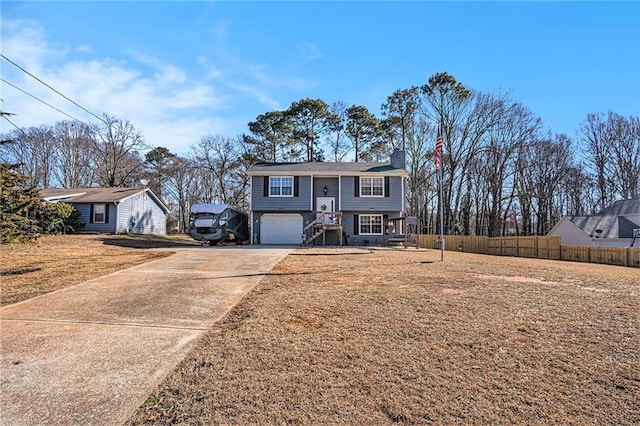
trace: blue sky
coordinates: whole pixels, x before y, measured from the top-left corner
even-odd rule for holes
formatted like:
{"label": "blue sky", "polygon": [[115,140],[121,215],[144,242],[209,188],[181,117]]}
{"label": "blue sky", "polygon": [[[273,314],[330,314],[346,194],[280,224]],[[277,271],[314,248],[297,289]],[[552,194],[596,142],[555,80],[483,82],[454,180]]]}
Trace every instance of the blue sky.
{"label": "blue sky", "polygon": [[[588,113],[614,111],[626,116],[640,116],[640,2],[304,2],[300,1],[256,2],[78,2],[15,2],[3,0],[0,4],[2,14],[1,53],[93,113],[107,113],[133,122],[152,146],[164,146],[181,155],[207,134],[233,137],[248,131],[246,124],[267,111],[288,108],[294,100],[318,98],[330,103],[340,100],[348,105],[365,105],[380,118],[380,107],[395,90],[424,84],[431,75],[445,70],[470,89],[507,92],[541,118],[547,130],[575,137],[577,129]],[[1,110],[18,114],[10,119],[21,128],[49,124],[69,118],[2,82]],[[98,121],[4,60],[0,59],[2,78],[78,119],[93,122]],[[13,129],[2,119],[1,131]]]}

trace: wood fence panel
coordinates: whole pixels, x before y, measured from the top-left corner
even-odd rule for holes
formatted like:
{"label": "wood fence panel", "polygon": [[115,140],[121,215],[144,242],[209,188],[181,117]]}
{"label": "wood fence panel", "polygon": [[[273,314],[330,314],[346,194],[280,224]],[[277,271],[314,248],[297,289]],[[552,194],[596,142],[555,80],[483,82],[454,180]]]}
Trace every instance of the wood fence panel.
{"label": "wood fence panel", "polygon": [[[561,246],[561,237],[503,237],[489,238],[485,236],[471,236],[445,235],[445,249],[449,251],[462,251],[468,253],[511,256],[547,259],[608,264],[640,268],[640,248],[616,247]],[[434,249],[440,249],[438,241],[440,235],[420,235],[419,247]]]}
{"label": "wood fence panel", "polygon": [[501,240],[502,249],[501,251],[502,255],[507,256],[511,256],[518,257],[518,237],[502,237]]}
{"label": "wood fence panel", "polygon": [[453,235],[449,235],[444,237],[445,239],[445,249],[448,249],[452,251],[462,251],[460,247],[463,247],[463,239],[461,236]]}
{"label": "wood fence panel", "polygon": [[518,252],[517,256],[519,257],[536,258],[538,255],[538,237],[518,237]]}
{"label": "wood fence panel", "polygon": [[487,254],[487,245],[488,237],[484,236],[463,236],[463,251],[465,252],[481,254]]}
{"label": "wood fence panel", "polygon": [[626,248],[622,247],[589,247],[590,255],[589,261],[592,263],[607,264],[625,266],[627,261]]}
{"label": "wood fence panel", "polygon": [[487,254],[492,255],[496,255],[498,256],[502,255],[502,242],[500,238],[489,238],[487,242]]}
{"label": "wood fence panel", "polygon": [[477,236],[479,237],[475,237],[475,242],[477,249],[477,253],[483,254],[487,254],[488,252],[488,242],[489,238],[485,236]]}
{"label": "wood fence panel", "polygon": [[439,248],[439,244],[437,242],[438,238],[439,240],[439,235],[427,234],[421,234],[419,240],[419,245],[421,248],[434,249]]}
{"label": "wood fence panel", "polygon": [[585,262],[589,262],[589,247],[577,246],[562,246],[561,255],[561,260],[566,261]]}
{"label": "wood fence panel", "polygon": [[628,248],[627,251],[627,259],[626,266],[640,268],[640,247],[636,248]]}
{"label": "wood fence panel", "polygon": [[552,236],[550,237],[538,237],[538,252],[537,257],[544,259],[552,259],[557,260],[561,259],[560,247],[561,247],[561,236]]}

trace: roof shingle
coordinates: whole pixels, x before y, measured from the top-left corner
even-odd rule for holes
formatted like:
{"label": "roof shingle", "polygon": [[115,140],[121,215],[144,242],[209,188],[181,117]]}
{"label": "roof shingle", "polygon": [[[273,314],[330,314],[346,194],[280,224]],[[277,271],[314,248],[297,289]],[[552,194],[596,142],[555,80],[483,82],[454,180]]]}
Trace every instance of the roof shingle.
{"label": "roof shingle", "polygon": [[300,175],[315,175],[320,174],[329,175],[360,174],[377,173],[387,175],[392,175],[403,176],[408,173],[403,169],[393,168],[389,162],[384,163],[342,162],[315,162],[293,163],[265,163],[254,164],[248,171],[248,175],[267,175],[275,173],[286,173]]}

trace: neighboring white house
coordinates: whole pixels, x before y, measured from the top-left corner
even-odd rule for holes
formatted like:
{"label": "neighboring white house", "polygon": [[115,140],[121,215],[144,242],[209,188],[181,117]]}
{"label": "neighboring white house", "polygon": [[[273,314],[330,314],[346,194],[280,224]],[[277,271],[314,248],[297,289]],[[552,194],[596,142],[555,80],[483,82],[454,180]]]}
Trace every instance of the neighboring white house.
{"label": "neighboring white house", "polygon": [[169,210],[165,205],[150,189],[146,188],[80,188],[68,189],[56,188],[40,189],[40,195],[45,202],[63,202],[73,205],[80,214],[79,220],[83,227],[77,232],[122,233],[166,235],[166,216]]}
{"label": "neighboring white house", "polygon": [[[596,215],[582,216],[564,216],[547,235],[552,236],[560,236],[562,240],[561,245],[612,247],[628,247],[632,245],[634,229],[640,229],[640,197],[635,197],[630,199],[617,201]],[[636,238],[634,246],[640,246],[640,238]]]}

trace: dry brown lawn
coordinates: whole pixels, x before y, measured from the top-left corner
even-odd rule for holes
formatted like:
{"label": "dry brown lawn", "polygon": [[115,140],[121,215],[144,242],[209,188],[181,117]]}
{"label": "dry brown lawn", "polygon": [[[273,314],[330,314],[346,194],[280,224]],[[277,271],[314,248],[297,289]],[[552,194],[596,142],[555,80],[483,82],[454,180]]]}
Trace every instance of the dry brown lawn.
{"label": "dry brown lawn", "polygon": [[338,256],[336,251],[300,250],[283,260],[247,297],[207,334],[130,421],[131,425],[146,424],[404,424],[638,424],[640,420],[640,272],[634,268],[488,256],[448,252],[441,264],[439,252],[379,250]]}
{"label": "dry brown lawn", "polygon": [[152,260],[170,255],[171,251],[141,250],[155,248],[167,248],[183,245],[194,245],[194,241],[185,236],[168,237],[148,236],[84,235],[65,235],[49,236],[45,235],[38,238],[36,243],[0,245],[0,307],[21,301]]}
{"label": "dry brown lawn", "polygon": [[[130,420],[130,425],[153,424],[403,424],[640,424],[640,270],[622,267],[447,252],[442,263],[439,251],[301,249],[278,264],[271,273],[209,332]],[[89,235],[40,238],[36,245],[0,246],[2,305],[6,305],[166,255],[177,245],[196,245],[189,237],[170,238]]]}

